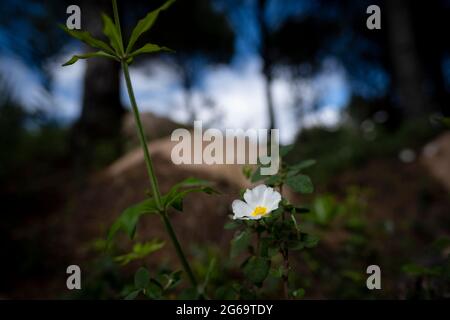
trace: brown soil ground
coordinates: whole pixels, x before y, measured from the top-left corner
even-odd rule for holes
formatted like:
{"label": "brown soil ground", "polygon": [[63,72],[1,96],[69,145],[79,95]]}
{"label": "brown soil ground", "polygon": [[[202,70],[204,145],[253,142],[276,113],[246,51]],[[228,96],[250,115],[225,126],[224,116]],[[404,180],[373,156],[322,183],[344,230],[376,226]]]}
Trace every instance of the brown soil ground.
{"label": "brown soil ground", "polygon": [[[130,205],[145,198],[148,182],[142,156],[139,151],[134,151],[120,159],[102,172],[98,173],[87,183],[66,195],[62,206],[42,218],[30,220],[14,231],[16,240],[32,242],[39,268],[25,277],[16,279],[11,275],[14,285],[0,294],[0,298],[58,298],[67,294],[65,268],[71,264],[78,264],[86,274],[92,271],[90,261],[99,253],[92,249],[95,239],[104,239],[108,228],[121,211]],[[367,216],[370,223],[374,225],[390,224],[390,231],[372,237],[375,247],[395,265],[396,258],[405,256],[403,250],[408,243],[416,245],[418,254],[439,235],[449,235],[450,217],[450,198],[448,193],[425,169],[419,162],[405,164],[395,159],[372,160],[362,167],[337,174],[326,186],[319,186],[319,192],[331,192],[342,196],[344,192],[342,186],[356,185],[370,191]],[[187,198],[184,213],[172,212],[171,217],[183,247],[188,247],[196,243],[217,245],[227,253],[232,232],[224,230],[223,226],[229,219],[231,201],[238,195],[240,188],[247,186],[238,166],[173,166],[167,152],[171,144],[164,139],[151,144],[151,148],[162,191],[166,192],[171,186],[185,178],[192,176],[212,181],[222,194],[218,196],[192,195]],[[147,216],[138,230],[139,239],[156,238],[167,239],[161,222],[157,216]],[[346,237],[339,230],[326,237],[317,250],[321,250],[332,259],[333,255],[339,254],[339,243]],[[170,264],[177,264],[176,256],[168,241],[165,249],[155,254],[149,261],[150,265],[155,261],[166,261]],[[396,291],[397,284],[390,283],[390,290]],[[322,293],[318,289],[315,296],[320,297]]]}

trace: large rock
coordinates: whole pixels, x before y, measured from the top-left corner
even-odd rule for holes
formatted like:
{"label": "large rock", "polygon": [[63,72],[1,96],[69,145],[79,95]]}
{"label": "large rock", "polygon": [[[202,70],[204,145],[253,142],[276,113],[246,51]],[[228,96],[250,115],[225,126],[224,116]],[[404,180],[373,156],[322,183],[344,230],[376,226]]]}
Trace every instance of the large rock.
{"label": "large rock", "polygon": [[[141,121],[147,138],[151,141],[164,137],[169,136],[175,129],[180,128],[186,127],[165,117],[161,117],[149,112],[140,114]],[[126,142],[126,146],[130,149],[139,146],[139,142],[137,134],[134,116],[130,111],[124,117],[122,125],[122,134],[124,137]]]}
{"label": "large rock", "polygon": [[433,177],[437,180],[450,192],[450,132],[446,132],[435,139],[426,145],[423,150],[422,161],[424,165],[428,170]]}

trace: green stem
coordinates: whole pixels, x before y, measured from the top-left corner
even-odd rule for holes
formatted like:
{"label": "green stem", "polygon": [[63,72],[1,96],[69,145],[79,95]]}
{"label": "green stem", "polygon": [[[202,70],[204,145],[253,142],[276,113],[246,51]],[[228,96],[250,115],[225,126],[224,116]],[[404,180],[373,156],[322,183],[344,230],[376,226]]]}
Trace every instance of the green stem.
{"label": "green stem", "polygon": [[161,196],[159,191],[157,179],[155,175],[147,143],[141,121],[130,77],[127,63],[122,60],[122,67],[125,78],[127,88],[130,101],[138,130],[138,133],[141,145],[144,152],[144,157],[149,178],[156,204],[159,210],[165,226],[174,246],[185,271],[187,273],[193,287],[198,290],[196,279],[184,254],[173,228],[164,208],[162,206]]}
{"label": "green stem", "polygon": [[[160,215],[162,218],[167,231],[176,250],[178,256],[186,273],[187,273],[191,283],[195,290],[199,290],[196,279],[185,256],[169,219],[166,211],[163,207],[157,179],[154,170],[145,135],[142,124],[131,81],[127,62],[122,59],[121,64],[126,83],[127,90],[138,131],[139,140],[144,153],[144,158],[146,165],[148,175],[152,189],[153,196]],[[116,0],[113,0],[113,7],[115,22],[119,29],[119,35],[120,33],[120,24]]]}
{"label": "green stem", "polygon": [[122,68],[125,78],[127,89],[135,120],[138,130],[138,134],[142,149],[144,153],[144,157],[151,186],[152,187],[152,191],[158,210],[163,211],[161,197],[156,176],[155,177],[153,166],[148,147],[140,116],[135,97],[130,77],[128,68],[128,64],[124,61],[122,61]]}
{"label": "green stem", "polygon": [[181,262],[186,273],[187,273],[191,283],[193,287],[198,291],[198,287],[196,279],[184,254],[182,249],[177,239],[176,235],[168,217],[166,213],[164,211],[161,215],[167,231],[169,234],[172,240],[178,256]]}
{"label": "green stem", "polygon": [[282,277],[283,283],[283,290],[285,298],[285,299],[289,300],[291,298],[289,293],[289,289],[288,278],[290,266],[289,261],[289,252],[287,248],[286,244],[284,244],[282,249],[281,250],[282,255],[284,264],[283,269],[283,273]]}

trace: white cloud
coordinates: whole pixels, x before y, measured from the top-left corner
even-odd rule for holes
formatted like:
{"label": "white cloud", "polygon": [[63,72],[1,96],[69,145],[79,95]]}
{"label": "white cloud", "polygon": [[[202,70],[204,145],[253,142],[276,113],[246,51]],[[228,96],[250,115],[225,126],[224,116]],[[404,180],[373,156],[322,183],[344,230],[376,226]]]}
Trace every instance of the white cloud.
{"label": "white cloud", "polygon": [[64,55],[50,62],[47,67],[51,72],[53,79],[51,90],[53,95],[53,99],[56,113],[58,118],[62,118],[66,120],[70,119],[74,120],[81,114],[81,105],[83,78],[86,66],[86,61],[81,60],[74,64],[66,67],[62,67],[61,64],[68,60],[71,56],[71,54],[67,55]]}
{"label": "white cloud", "polygon": [[38,109],[42,109],[49,111],[50,98],[46,91],[40,82],[38,76],[31,71],[28,66],[23,63],[20,59],[9,56],[0,56],[0,69],[2,72],[1,76],[6,85],[11,89],[12,98],[14,99],[31,111]]}
{"label": "white cloud", "polygon": [[[222,114],[220,125],[222,129],[229,128],[265,128],[267,124],[267,109],[265,101],[264,81],[261,71],[261,64],[258,58],[254,57],[237,67],[223,66],[211,68],[206,71],[200,87],[193,90],[192,101],[194,105],[204,105],[204,98],[207,97],[213,101]],[[295,113],[293,99],[293,89],[300,93],[306,110],[310,110],[301,123],[306,127],[317,125],[334,126],[339,120],[339,109],[348,101],[348,89],[344,72],[336,63],[328,61],[324,66],[323,71],[314,78],[300,80],[295,87],[291,80],[283,78],[275,79],[273,83],[273,92],[276,115],[282,143],[289,143],[295,138],[299,125],[298,117]],[[167,65],[154,63],[131,69],[131,76],[138,103],[142,111],[151,111],[163,116],[167,116],[179,122],[184,122],[189,117],[184,107],[184,93],[177,74]],[[55,82],[53,89],[55,103],[58,107],[57,112],[64,117],[78,117],[80,110],[82,78],[84,73],[85,61],[78,62],[70,67],[63,68],[59,66],[66,56],[51,65]],[[206,108],[202,108],[198,114],[199,120],[206,121],[211,118],[214,112]],[[129,105],[128,95],[122,78],[122,99],[125,104]],[[318,102],[323,106],[319,111],[312,111],[312,106]]]}

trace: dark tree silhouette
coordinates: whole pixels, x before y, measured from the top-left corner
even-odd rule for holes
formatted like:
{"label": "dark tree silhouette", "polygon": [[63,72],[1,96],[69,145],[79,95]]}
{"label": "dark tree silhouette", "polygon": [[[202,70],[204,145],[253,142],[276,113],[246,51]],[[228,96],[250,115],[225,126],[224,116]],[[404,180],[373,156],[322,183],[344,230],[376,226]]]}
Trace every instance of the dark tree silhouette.
{"label": "dark tree silhouette", "polygon": [[[142,60],[159,59],[160,62],[165,62],[179,74],[185,93],[185,107],[190,116],[190,120],[194,120],[196,113],[195,107],[191,100],[191,92],[205,67],[212,65],[229,62],[234,52],[234,34],[225,16],[213,9],[213,1],[207,0],[191,0],[189,1],[178,1],[168,10],[162,12],[160,18],[149,33],[140,40],[142,44],[146,42],[159,43],[176,50],[176,54],[167,54],[162,61],[159,56],[146,56]],[[137,1],[136,8],[127,14],[127,21],[133,22],[142,17],[140,12],[146,12],[155,8],[163,2],[159,1],[150,4],[146,1]]]}
{"label": "dark tree silhouette", "polygon": [[[82,109],[80,118],[74,124],[71,137],[72,145],[72,150],[82,166],[89,165],[94,161],[98,153],[96,149],[101,145],[106,145],[111,153],[105,161],[115,158],[121,150],[120,135],[122,117],[124,109],[120,101],[120,87],[119,64],[109,59],[92,58],[87,60],[83,84],[83,90]],[[111,14],[111,4],[109,0],[91,1],[86,0],[81,3],[82,13],[82,28],[90,33],[96,38],[104,38],[102,32],[103,26],[99,15],[103,12]]]}

